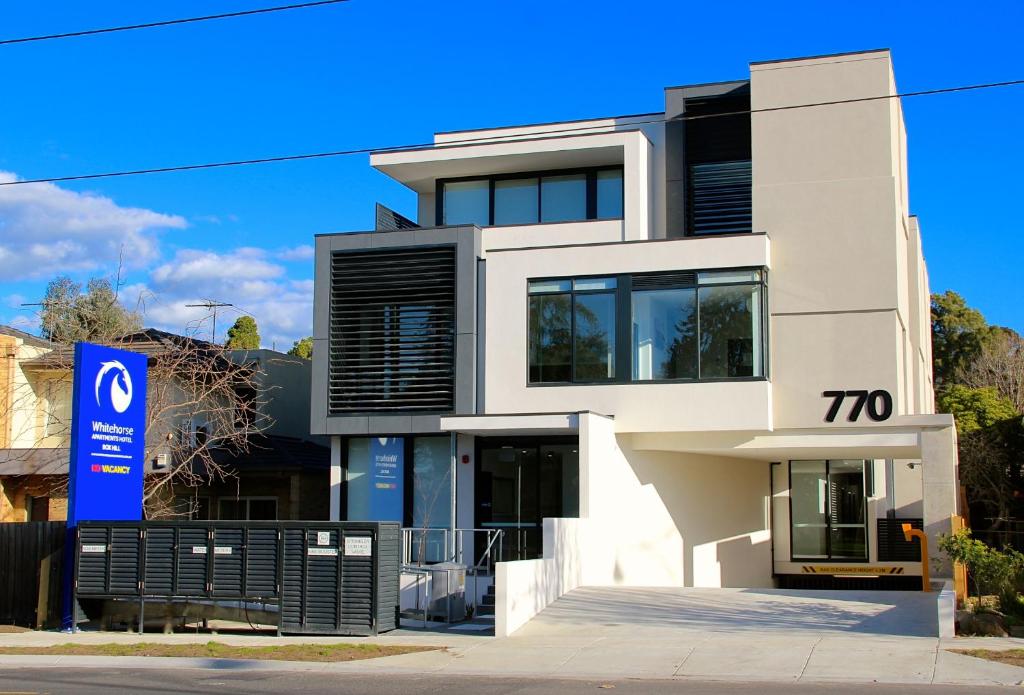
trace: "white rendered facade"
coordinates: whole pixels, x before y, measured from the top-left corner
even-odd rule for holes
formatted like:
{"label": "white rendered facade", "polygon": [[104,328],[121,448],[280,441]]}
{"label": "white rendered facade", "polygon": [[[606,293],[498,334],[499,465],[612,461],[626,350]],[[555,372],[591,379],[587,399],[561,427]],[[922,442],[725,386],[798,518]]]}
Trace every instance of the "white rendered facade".
{"label": "white rendered facade", "polygon": [[[517,590],[555,572],[560,587],[587,584],[767,587],[810,575],[866,580],[920,575],[920,563],[880,546],[884,521],[916,520],[934,540],[957,511],[956,442],[951,416],[934,414],[927,279],[917,221],[909,212],[904,129],[900,103],[897,94],[888,50],[755,64],[744,81],[666,89],[666,113],[437,135],[432,148],[375,154],[370,164],[418,193],[418,229],[318,236],[312,432],[333,437],[335,515],[344,518],[348,451],[353,437],[452,435],[454,513],[444,523],[471,529],[481,524],[481,491],[496,479],[477,458],[527,442],[543,457],[543,442],[576,442],[578,504],[569,505],[579,521],[547,523],[543,550],[500,568],[497,587],[510,606]],[[447,411],[337,412],[326,406],[332,375],[327,357],[342,339],[332,329],[331,259],[363,250],[441,245],[460,238],[458,289],[454,399]],[[719,98],[750,103],[737,130],[749,151],[749,221],[743,233],[700,234],[700,167],[715,155],[699,115]],[[545,383],[537,366],[540,294],[577,309],[592,300],[559,287],[602,287],[609,287],[594,312],[609,306],[607,356],[598,378],[576,379],[580,357],[573,353],[571,383]],[[498,218],[499,195],[511,198],[535,179],[543,217],[545,186],[584,180],[588,187],[587,220],[445,227],[450,183],[490,181],[490,222]],[[674,360],[691,349],[700,353],[697,376],[655,364],[643,345],[646,334],[683,329],[664,319],[657,330],[644,326],[644,287],[663,288],[670,282],[697,307],[697,338],[676,335]],[[715,282],[742,293],[748,332],[729,337],[716,359],[712,330]],[[593,189],[621,167],[621,216],[594,214]],[[843,504],[864,517],[859,529],[836,521]],[[836,391],[850,392],[833,418],[827,417]],[[499,631],[515,629],[515,620],[499,614]],[[816,475],[821,482],[817,502],[807,502]],[[572,341],[582,341],[575,312]],[[794,474],[799,495],[791,501]]]}

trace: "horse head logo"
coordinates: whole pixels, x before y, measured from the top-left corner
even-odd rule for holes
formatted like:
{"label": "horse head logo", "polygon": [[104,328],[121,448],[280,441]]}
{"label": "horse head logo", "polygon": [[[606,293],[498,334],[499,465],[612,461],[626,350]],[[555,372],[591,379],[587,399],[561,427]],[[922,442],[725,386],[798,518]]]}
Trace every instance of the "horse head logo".
{"label": "horse head logo", "polygon": [[124,365],[117,360],[102,362],[95,381],[95,394],[97,405],[104,408],[108,403],[117,413],[124,413],[130,405],[133,397],[133,389],[130,374]]}

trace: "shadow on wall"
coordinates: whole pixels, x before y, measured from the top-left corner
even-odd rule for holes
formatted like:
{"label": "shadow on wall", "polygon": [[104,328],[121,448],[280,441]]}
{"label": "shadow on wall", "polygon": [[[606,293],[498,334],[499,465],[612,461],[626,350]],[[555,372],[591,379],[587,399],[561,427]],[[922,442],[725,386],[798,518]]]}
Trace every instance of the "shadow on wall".
{"label": "shadow on wall", "polygon": [[666,509],[683,540],[684,586],[713,586],[730,587],[773,586],[769,533],[766,527],[766,501],[770,493],[768,464],[764,462],[673,452],[633,451],[628,437],[622,437],[621,447],[637,478]]}

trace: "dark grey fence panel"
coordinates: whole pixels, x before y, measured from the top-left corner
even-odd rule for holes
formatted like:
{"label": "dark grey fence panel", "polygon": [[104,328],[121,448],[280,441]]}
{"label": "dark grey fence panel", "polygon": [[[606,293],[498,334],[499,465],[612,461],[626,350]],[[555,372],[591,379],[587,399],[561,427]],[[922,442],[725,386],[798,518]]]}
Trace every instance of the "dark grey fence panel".
{"label": "dark grey fence panel", "polygon": [[27,627],[52,627],[60,624],[62,570],[66,531],[64,522],[27,522],[0,524],[0,623],[21,625]]}
{"label": "dark grey fence panel", "polygon": [[189,522],[84,522],[79,526],[78,547],[77,592],[79,599],[139,599],[140,605],[189,599],[257,601],[277,606],[281,632],[363,635],[397,628],[400,539],[398,523],[348,522]]}

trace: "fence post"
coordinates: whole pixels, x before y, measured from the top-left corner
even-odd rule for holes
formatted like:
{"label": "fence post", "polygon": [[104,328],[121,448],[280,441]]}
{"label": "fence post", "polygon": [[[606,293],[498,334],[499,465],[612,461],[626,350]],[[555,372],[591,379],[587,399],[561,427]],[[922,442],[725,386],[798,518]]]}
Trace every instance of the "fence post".
{"label": "fence post", "polygon": [[[958,607],[963,605],[967,596],[967,569],[965,565],[958,562],[953,562],[953,568],[954,590]],[[951,531],[954,534],[966,528],[965,518],[955,514],[951,516]]]}

